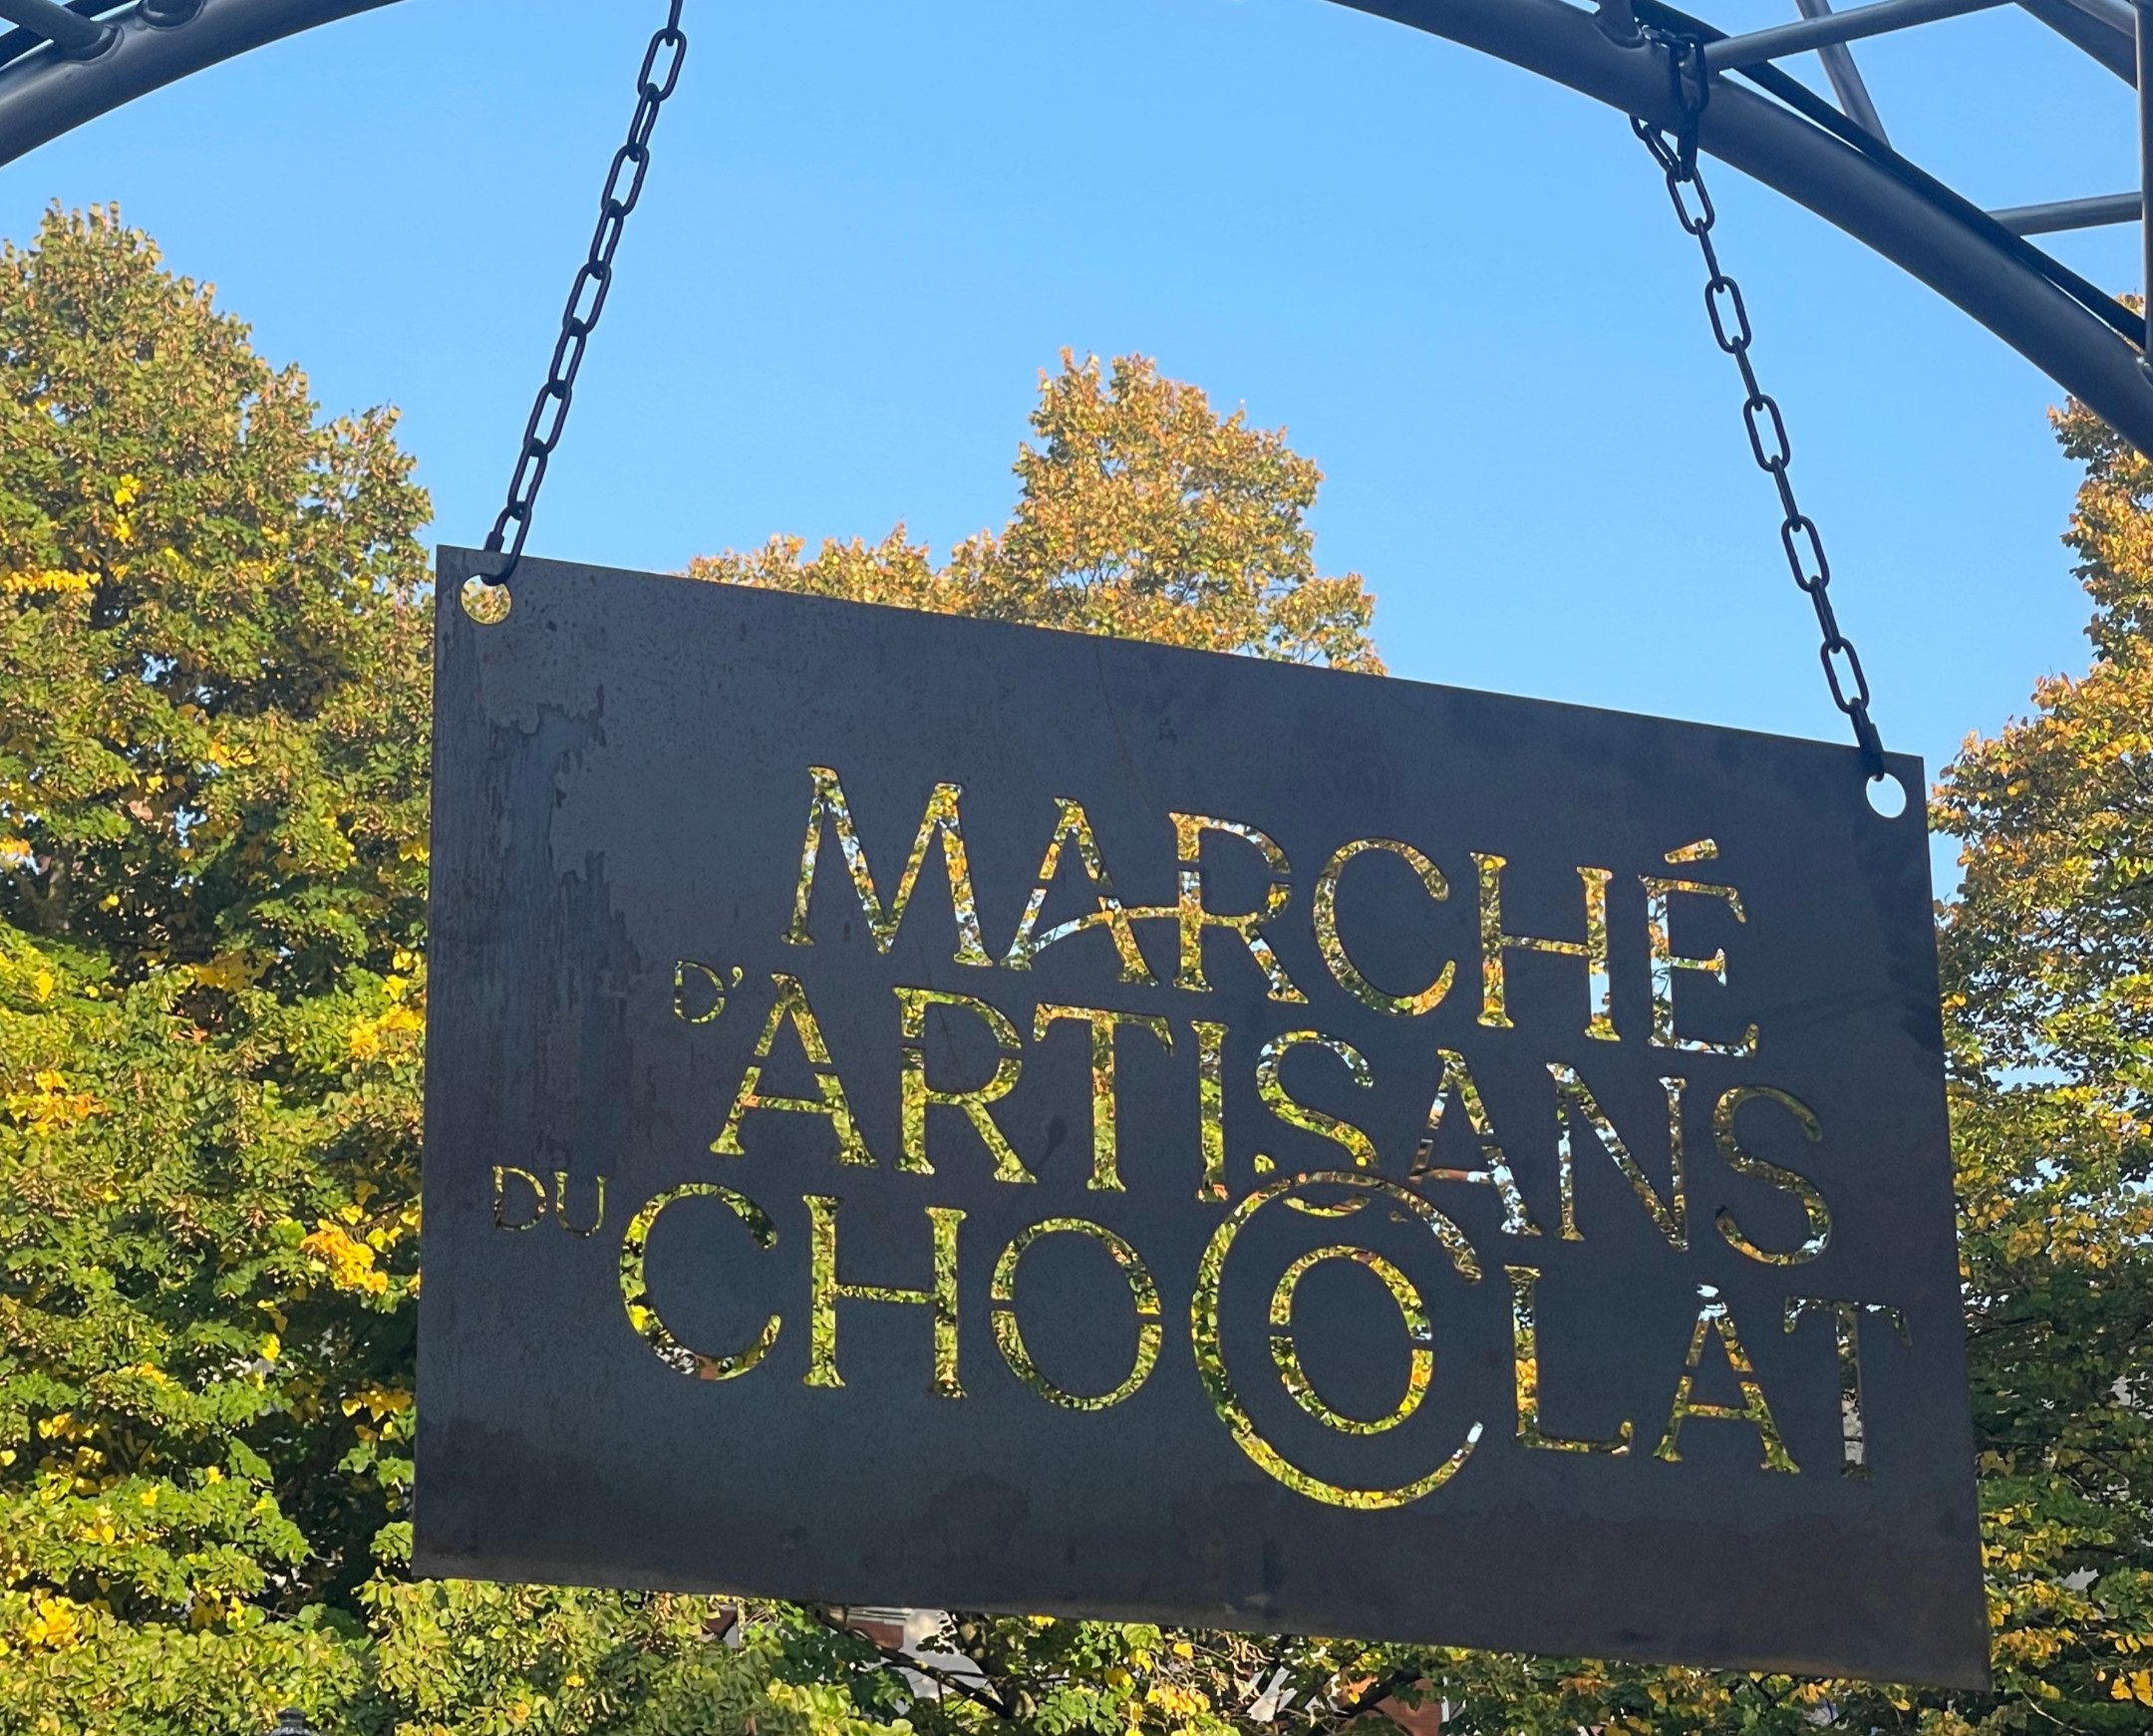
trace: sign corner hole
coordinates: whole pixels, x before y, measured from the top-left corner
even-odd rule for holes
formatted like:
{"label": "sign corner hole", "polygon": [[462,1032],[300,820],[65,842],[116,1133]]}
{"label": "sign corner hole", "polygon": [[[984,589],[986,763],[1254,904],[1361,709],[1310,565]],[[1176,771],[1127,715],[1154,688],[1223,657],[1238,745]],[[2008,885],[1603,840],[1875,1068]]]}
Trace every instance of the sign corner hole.
{"label": "sign corner hole", "polygon": [[1903,779],[1895,773],[1886,772],[1867,780],[1865,790],[1868,804],[1876,814],[1886,819],[1896,819],[1908,809],[1910,797]]}
{"label": "sign corner hole", "polygon": [[464,581],[460,594],[461,607],[472,620],[482,626],[496,625],[505,620],[510,611],[511,598],[508,586],[488,584],[482,577],[472,576]]}

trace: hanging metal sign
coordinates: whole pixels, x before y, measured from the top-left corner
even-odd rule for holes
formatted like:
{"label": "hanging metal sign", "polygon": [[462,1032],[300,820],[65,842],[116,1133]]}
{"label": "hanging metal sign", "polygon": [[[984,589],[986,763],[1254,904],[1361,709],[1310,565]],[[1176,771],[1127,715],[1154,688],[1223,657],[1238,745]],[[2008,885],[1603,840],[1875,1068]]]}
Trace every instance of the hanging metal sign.
{"label": "hanging metal sign", "polygon": [[1886,821],[1866,805],[1855,749],[1123,642],[525,560],[505,620],[480,626],[455,600],[483,557],[444,550],[441,570],[416,1562],[423,1573],[1076,1614],[1979,1685],[1987,1655],[1922,811]]}

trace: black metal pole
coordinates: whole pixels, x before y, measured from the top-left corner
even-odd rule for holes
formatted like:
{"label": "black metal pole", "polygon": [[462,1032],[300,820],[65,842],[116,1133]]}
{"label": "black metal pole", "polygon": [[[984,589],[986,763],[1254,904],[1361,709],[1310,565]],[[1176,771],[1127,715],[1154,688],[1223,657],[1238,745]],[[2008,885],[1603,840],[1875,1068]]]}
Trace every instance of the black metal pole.
{"label": "black metal pole", "polygon": [[65,57],[86,58],[101,52],[115,40],[114,27],[82,16],[56,0],[0,0],[0,18],[32,31],[53,44]]}

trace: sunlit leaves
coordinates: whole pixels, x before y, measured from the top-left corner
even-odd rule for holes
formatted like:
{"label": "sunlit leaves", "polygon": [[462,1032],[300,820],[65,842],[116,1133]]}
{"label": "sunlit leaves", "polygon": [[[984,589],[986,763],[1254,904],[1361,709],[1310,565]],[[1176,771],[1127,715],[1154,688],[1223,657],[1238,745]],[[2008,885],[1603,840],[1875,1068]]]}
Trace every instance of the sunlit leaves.
{"label": "sunlit leaves", "polygon": [[[53,215],[32,247],[0,256],[0,1736],[184,1736],[261,1727],[289,1701],[337,1736],[1223,1736],[1227,1730],[1329,1736],[1378,1709],[1404,1722],[1448,1701],[1452,1728],[1488,1735],[2135,1732],[2153,1725],[2153,468],[2076,409],[2060,425],[2088,476],[2069,535],[2095,608],[2091,670],[2038,687],[2029,716],[1968,745],[1939,788],[1938,820],[1966,842],[1964,890],[1944,915],[1946,991],[1997,1692],[1954,1696],[1795,1679],[953,1611],[912,1653],[888,1652],[835,1611],[663,1596],[408,1581],[422,1048],[428,629],[418,494],[386,414],[322,421],[299,374],[263,363],[240,328],[111,214]],[[879,544],[771,544],[695,563],[703,577],[1373,671],[1372,598],[1358,577],[1320,575],[1306,521],[1321,475],[1284,441],[1138,360],[1066,362],[1043,386],[1010,522],[934,562],[898,528]]]}
{"label": "sunlit leaves", "polygon": [[0,1731],[193,1732],[259,1725],[285,1699],[329,1709],[371,1670],[356,1588],[375,1571],[370,1540],[400,1515],[409,1449],[429,626],[416,529],[428,510],[384,414],[322,422],[296,370],[273,371],[202,289],[166,274],[148,241],[109,213],[48,217],[33,247],[0,251]]}
{"label": "sunlit leaves", "polygon": [[754,553],[699,558],[690,569],[698,577],[1208,649],[1381,672],[1370,630],[1375,600],[1357,575],[1320,576],[1307,519],[1322,479],[1319,467],[1287,446],[1283,432],[1254,429],[1240,410],[1221,418],[1198,388],[1165,378],[1143,357],[1077,361],[1065,352],[1060,373],[1043,379],[1032,426],[1036,440],[1018,450],[1018,507],[1002,534],[981,533],[959,544],[941,568],[897,526],[880,544],[828,542],[810,559],[798,537],[777,537]]}

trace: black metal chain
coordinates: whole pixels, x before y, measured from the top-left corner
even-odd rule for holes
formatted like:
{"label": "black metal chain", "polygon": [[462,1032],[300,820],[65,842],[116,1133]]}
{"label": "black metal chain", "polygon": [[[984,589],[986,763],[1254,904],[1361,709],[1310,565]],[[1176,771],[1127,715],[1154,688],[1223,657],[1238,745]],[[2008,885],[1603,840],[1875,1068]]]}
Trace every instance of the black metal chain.
{"label": "black metal chain", "polygon": [[1721,268],[1711,235],[1716,213],[1697,166],[1697,125],[1709,99],[1709,77],[1700,40],[1649,28],[1644,34],[1668,51],[1675,106],[1681,119],[1673,134],[1633,115],[1632,127],[1663,169],[1672,201],[1684,229],[1698,241],[1708,275],[1703,298],[1718,347],[1735,360],[1746,395],[1743,418],[1755,462],[1774,480],[1782,507],[1781,540],[1793,578],[1812,603],[1822,637],[1820,656],[1834,703],[1851,723],[1868,778],[1885,776],[1884,745],[1870,714],[1871,692],[1856,648],[1840,629],[1829,594],[1831,573],[1814,520],[1800,510],[1788,474],[1791,452],[1780,407],[1760,386],[1749,355],[1753,334],[1738,284]]}
{"label": "black metal chain", "polygon": [[505,562],[490,576],[491,585],[505,585],[519,562],[549,460],[561,437],[588,341],[603,311],[613,281],[613,262],[629,217],[640,197],[650,162],[650,143],[663,105],[675,90],[686,55],[687,38],[681,24],[685,0],[670,0],[666,23],[651,37],[638,77],[638,102],[626,142],[616,151],[601,194],[600,212],[587,255],[570,291],[545,381],[534,402],[504,503],[484,544],[487,554],[505,553]]}

